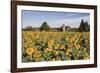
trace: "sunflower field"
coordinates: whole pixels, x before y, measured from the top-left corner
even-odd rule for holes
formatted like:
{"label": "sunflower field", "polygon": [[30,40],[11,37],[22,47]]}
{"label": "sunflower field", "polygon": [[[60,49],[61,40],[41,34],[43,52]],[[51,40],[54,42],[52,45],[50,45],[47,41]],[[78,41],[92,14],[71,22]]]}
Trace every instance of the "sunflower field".
{"label": "sunflower field", "polygon": [[60,61],[75,60],[86,60],[90,58],[90,41],[89,43],[90,39],[89,40],[90,35],[89,32],[46,32],[42,31],[44,32],[27,31],[22,31],[22,62],[35,62],[50,61]]}

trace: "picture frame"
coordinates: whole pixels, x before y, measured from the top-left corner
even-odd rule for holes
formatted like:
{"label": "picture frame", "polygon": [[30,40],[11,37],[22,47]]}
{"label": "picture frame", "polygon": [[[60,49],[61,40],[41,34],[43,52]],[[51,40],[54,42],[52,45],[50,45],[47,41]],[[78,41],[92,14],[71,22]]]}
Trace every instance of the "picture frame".
{"label": "picture frame", "polygon": [[[71,4],[55,3],[40,2],[26,1],[11,1],[11,71],[12,73],[17,72],[23,72],[36,71],[53,70],[69,69],[84,68],[88,68],[97,67],[97,6],[93,5],[85,5]],[[23,31],[22,33],[22,28],[24,24],[23,24],[24,22],[24,10],[33,10],[37,11],[37,17],[38,15],[39,10],[41,15],[44,11],[44,14],[46,14],[45,12],[51,13],[55,12],[59,12],[59,13],[58,17],[61,13],[61,15],[65,13],[68,13],[69,11],[69,15],[72,11],[72,15],[75,15],[76,12],[77,14],[77,12],[81,14],[82,13],[89,13],[90,16],[88,17],[90,18],[89,21],[90,21],[89,24],[91,24],[90,27],[90,32],[89,30],[90,35],[89,40],[90,38],[89,42],[91,43],[89,43],[90,47],[89,45],[90,51],[90,56],[89,61],[82,61],[80,60],[79,62],[75,61],[66,63],[61,60],[62,63],[50,62],[51,63],[47,62],[44,62],[47,61],[47,60],[46,58],[42,65],[42,63],[41,62],[37,62],[37,60],[32,64],[28,65],[29,63],[31,61],[24,60],[26,61],[22,61],[21,52],[20,52],[22,47],[18,47],[24,44],[21,41],[23,34],[22,36]],[[19,63],[20,61],[26,63]],[[57,14],[55,13],[54,13],[55,15]],[[44,15],[45,17],[47,16],[45,15]],[[56,16],[55,16],[55,17],[59,18]],[[38,22],[40,20],[39,18]],[[63,30],[64,32],[66,31],[64,30]],[[21,12],[22,10],[23,12]],[[78,16],[74,16],[76,17]],[[56,26],[58,26],[57,24]],[[58,31],[57,29],[56,31]],[[92,47],[91,45],[92,43]],[[82,45],[81,46],[82,48]],[[27,63],[28,61],[28,64]]]}

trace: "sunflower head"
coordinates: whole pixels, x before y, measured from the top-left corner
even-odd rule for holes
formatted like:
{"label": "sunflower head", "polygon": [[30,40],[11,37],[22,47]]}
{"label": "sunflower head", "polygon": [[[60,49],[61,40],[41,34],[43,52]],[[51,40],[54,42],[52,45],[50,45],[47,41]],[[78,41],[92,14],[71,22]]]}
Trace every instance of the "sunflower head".
{"label": "sunflower head", "polygon": [[32,55],[34,50],[32,49],[34,48],[28,48],[27,47],[26,52],[28,55]]}
{"label": "sunflower head", "polygon": [[41,53],[37,51],[38,52],[35,52],[33,56],[36,58],[37,58],[41,57]]}
{"label": "sunflower head", "polygon": [[48,46],[52,46],[54,43],[54,41],[52,40],[50,40],[46,43],[48,43]]}
{"label": "sunflower head", "polygon": [[61,44],[60,49],[65,49],[65,45]]}
{"label": "sunflower head", "polygon": [[50,52],[54,49],[50,48],[46,48],[44,51],[45,53]]}
{"label": "sunflower head", "polygon": [[75,43],[74,45],[76,49],[79,49],[80,47],[80,45]]}

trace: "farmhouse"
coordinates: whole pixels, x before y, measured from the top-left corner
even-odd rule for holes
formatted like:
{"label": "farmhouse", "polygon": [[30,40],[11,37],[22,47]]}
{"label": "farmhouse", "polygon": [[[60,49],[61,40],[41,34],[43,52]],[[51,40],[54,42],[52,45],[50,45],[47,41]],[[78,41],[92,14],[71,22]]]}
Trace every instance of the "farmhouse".
{"label": "farmhouse", "polygon": [[61,27],[61,31],[65,32],[66,31],[71,31],[71,27],[69,26],[65,26],[64,23]]}

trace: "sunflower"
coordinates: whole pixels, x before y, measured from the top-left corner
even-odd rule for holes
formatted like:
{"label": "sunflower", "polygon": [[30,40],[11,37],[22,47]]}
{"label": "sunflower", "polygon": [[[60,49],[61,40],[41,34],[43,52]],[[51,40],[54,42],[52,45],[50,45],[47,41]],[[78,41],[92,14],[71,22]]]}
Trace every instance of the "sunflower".
{"label": "sunflower", "polygon": [[52,40],[50,40],[46,43],[48,43],[48,46],[52,46],[54,43],[54,41]]}
{"label": "sunflower", "polygon": [[80,47],[80,45],[75,43],[74,45],[76,49],[79,49]]}
{"label": "sunflower", "polygon": [[59,48],[60,44],[56,44],[58,45],[55,45],[54,50],[55,48],[55,50]]}
{"label": "sunflower", "polygon": [[44,51],[45,53],[53,51],[52,50],[52,48],[46,48]]}
{"label": "sunflower", "polygon": [[65,45],[61,44],[60,49],[65,49]]}
{"label": "sunflower", "polygon": [[88,60],[90,58],[88,53],[86,52],[84,55],[84,60]]}
{"label": "sunflower", "polygon": [[41,53],[37,51],[38,52],[35,52],[33,56],[36,58],[37,58],[41,57]]}
{"label": "sunflower", "polygon": [[87,49],[85,47],[83,51],[86,52]]}
{"label": "sunflower", "polygon": [[26,52],[28,55],[32,55],[34,50],[32,49],[34,48],[28,48],[27,47]]}

